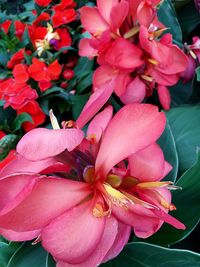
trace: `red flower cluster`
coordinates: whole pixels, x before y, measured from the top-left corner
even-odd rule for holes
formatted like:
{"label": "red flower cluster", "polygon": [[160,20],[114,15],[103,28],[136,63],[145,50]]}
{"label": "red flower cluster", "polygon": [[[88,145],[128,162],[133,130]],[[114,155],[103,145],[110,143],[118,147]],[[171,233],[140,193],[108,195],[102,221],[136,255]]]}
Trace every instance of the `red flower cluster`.
{"label": "red flower cluster", "polygon": [[157,89],[159,98],[162,105],[165,109],[170,109],[170,95],[167,87],[176,84],[187,65],[187,58],[181,50],[176,45],[172,44],[172,38],[171,34],[163,34],[166,28],[163,24],[159,22],[157,15],[157,6],[161,0],[128,0],[117,0],[109,1],[109,6],[106,0],[97,1],[97,7],[83,7],[80,11],[82,24],[87,31],[91,34],[91,38],[82,39],[80,43],[80,55],[92,58],[97,55],[98,62],[101,66],[96,70],[93,81],[95,91],[108,80],[114,80],[113,87],[114,92],[118,95],[124,104],[141,101],[152,94],[154,89]]}

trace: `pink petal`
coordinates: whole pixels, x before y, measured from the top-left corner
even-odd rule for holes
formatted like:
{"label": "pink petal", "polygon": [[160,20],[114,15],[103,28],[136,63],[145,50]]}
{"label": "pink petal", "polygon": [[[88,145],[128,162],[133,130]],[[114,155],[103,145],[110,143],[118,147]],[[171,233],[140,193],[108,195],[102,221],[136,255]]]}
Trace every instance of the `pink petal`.
{"label": "pink petal", "polygon": [[122,38],[119,38],[115,40],[111,46],[107,51],[105,57],[106,62],[109,64],[118,68],[130,71],[134,70],[135,68],[140,66],[143,62],[141,58],[142,56],[142,51],[135,45],[131,43],[127,40]]}
{"label": "pink petal", "polygon": [[79,44],[79,55],[83,57],[87,57],[91,58],[91,59],[97,55],[97,50],[94,49],[90,44],[90,39],[86,38],[83,39],[82,38]]}
{"label": "pink petal", "polygon": [[50,178],[45,178],[41,179],[33,189],[31,193],[16,207],[6,214],[0,217],[0,228],[3,228],[19,232],[23,232],[36,230],[41,228],[48,224],[50,221],[67,210],[71,209],[73,207],[79,203],[90,194],[90,190],[87,184],[59,178],[52,177]]}
{"label": "pink petal", "polygon": [[167,174],[168,176],[168,174],[172,169],[172,165],[170,164],[166,161],[165,160],[164,167],[164,173],[163,171],[162,180]]}
{"label": "pink petal", "polygon": [[24,232],[17,232],[10,230],[0,229],[0,234],[3,236],[7,239],[13,241],[24,241],[31,240],[38,237],[41,231],[39,230]]}
{"label": "pink petal", "polygon": [[130,172],[131,176],[138,178],[141,182],[146,181],[156,181],[160,180],[163,176],[164,168],[164,156],[162,150],[159,146],[158,144],[154,143],[153,144],[144,149],[139,151],[136,153],[132,154],[129,158],[129,162]]}
{"label": "pink petal", "polygon": [[118,4],[119,2],[119,0],[97,0],[97,6],[99,11],[101,15],[106,21],[109,25],[111,22],[110,14],[112,9],[112,8]]}
{"label": "pink petal", "polygon": [[104,262],[108,261],[116,257],[121,251],[128,242],[131,232],[131,227],[121,223],[118,223],[118,232],[112,247],[110,249],[104,258],[103,261]]}
{"label": "pink petal", "polygon": [[117,220],[113,217],[112,216],[108,218],[106,218],[105,228],[100,241],[96,248],[88,258],[84,261],[78,264],[71,264],[62,262],[58,263],[58,266],[56,267],[95,267],[99,265],[101,263],[105,256],[107,252],[113,244],[113,242],[117,241],[117,237],[116,237],[118,229],[118,224]]}
{"label": "pink petal", "polygon": [[64,151],[66,149],[69,151],[71,151],[78,146],[81,142],[84,136],[84,134],[81,130],[77,129],[67,129],[53,130],[42,128],[37,128],[27,133],[19,142],[17,146],[17,152],[27,159],[32,160],[40,160],[57,155]]}
{"label": "pink petal", "polygon": [[76,125],[81,129],[103,106],[107,101],[111,95],[113,91],[113,87],[114,85],[113,81],[110,81],[104,84],[93,93],[90,97],[88,101],[84,107],[79,117],[76,122]]}
{"label": "pink petal", "polygon": [[109,26],[108,25],[99,12],[99,10],[95,7],[91,7],[85,6],[80,9],[81,21],[84,28],[89,32],[93,34],[98,34],[103,32],[109,28]]}
{"label": "pink petal", "polygon": [[6,176],[13,173],[35,173],[39,173],[43,170],[50,166],[51,166],[58,162],[53,158],[51,158],[39,161],[30,161],[26,159],[20,155],[17,155],[17,158],[12,161],[3,168],[0,172],[0,177]]}
{"label": "pink petal", "polygon": [[93,84],[94,92],[96,89],[97,91],[99,87],[109,81],[115,79],[119,72],[114,68],[108,65],[102,65],[96,69],[93,76]]}
{"label": "pink petal", "polygon": [[99,218],[95,217],[92,213],[93,205],[94,205],[93,201],[88,201],[66,212],[57,218],[44,228],[42,232],[42,244],[46,250],[52,254],[55,258],[61,261],[65,261],[69,263],[74,264],[80,263],[87,259],[97,246],[100,240],[104,230],[105,224],[105,218]]}
{"label": "pink petal", "polygon": [[41,179],[39,175],[35,174],[27,174],[23,173],[25,174],[14,174],[1,179],[0,182],[0,215],[6,214],[7,213],[18,205],[25,198],[30,194],[37,182]]}
{"label": "pink petal", "polygon": [[170,108],[171,101],[171,97],[169,91],[167,87],[162,85],[158,85],[157,89],[159,100],[162,106],[165,110],[169,110]]}
{"label": "pink petal", "polygon": [[163,131],[165,126],[166,119],[164,113],[158,111],[158,108],[152,105],[146,104],[128,104],[121,109],[113,118],[109,124],[104,135],[96,161],[96,173],[99,173],[101,177],[105,177],[111,168],[118,163],[132,154],[152,144],[159,138]]}
{"label": "pink petal", "polygon": [[111,9],[110,18],[110,22],[111,28],[113,31],[117,31],[120,26],[121,26],[128,14],[129,9],[129,5],[127,1],[122,0],[122,1]]}
{"label": "pink petal", "polygon": [[124,94],[120,96],[121,101],[125,104],[134,103],[138,103],[142,102],[145,97],[146,93],[146,87],[145,83],[141,81],[139,77],[137,76],[136,78],[131,81],[127,87],[125,92]]}
{"label": "pink petal", "polygon": [[148,2],[142,1],[138,7],[137,11],[137,15],[138,21],[140,25],[144,25],[145,27],[149,28],[149,27],[153,21],[153,19],[155,16],[155,12],[152,7]]}
{"label": "pink petal", "polygon": [[87,138],[95,138],[95,141],[98,143],[103,133],[112,117],[113,113],[113,109],[112,106],[109,106],[106,108],[101,112],[97,115],[95,117],[90,123],[88,127],[87,134]]}
{"label": "pink petal", "polygon": [[160,220],[154,214],[152,211],[140,205],[136,204],[133,205],[128,207],[131,209],[126,209],[119,207],[115,205],[112,206],[112,211],[115,217],[122,222],[127,225],[129,225],[133,227],[136,236],[142,238],[146,238],[150,236],[156,232],[159,228]]}
{"label": "pink petal", "polygon": [[156,209],[152,212],[155,212],[153,213],[161,219],[159,220],[162,220],[167,223],[171,225],[177,229],[185,230],[186,229],[185,225],[173,217],[169,214],[168,214],[161,210],[156,210]]}

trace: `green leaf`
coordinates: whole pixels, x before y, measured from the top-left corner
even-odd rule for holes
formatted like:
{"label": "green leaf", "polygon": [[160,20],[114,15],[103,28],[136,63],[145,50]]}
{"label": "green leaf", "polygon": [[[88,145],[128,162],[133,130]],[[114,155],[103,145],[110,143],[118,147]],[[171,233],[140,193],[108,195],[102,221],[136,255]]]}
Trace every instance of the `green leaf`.
{"label": "green leaf", "polygon": [[46,265],[47,252],[38,244],[36,245],[32,245],[29,243],[25,243],[11,258],[7,267],[45,267],[49,265]]}
{"label": "green leaf", "polygon": [[80,114],[82,110],[90,95],[90,92],[89,94],[83,95],[71,95],[70,98],[72,102],[72,112],[74,120],[76,120]]}
{"label": "green leaf", "polygon": [[192,94],[192,88],[191,83],[188,83],[184,84],[183,81],[179,81],[177,84],[169,88],[171,97],[171,106],[174,107],[184,104],[188,103],[190,98]]}
{"label": "green leaf", "polygon": [[28,113],[24,112],[25,113],[22,113],[15,118],[12,124],[11,129],[14,131],[16,131],[20,129],[23,123],[29,121],[29,122],[33,122],[32,118]]}
{"label": "green leaf", "polygon": [[56,264],[52,256],[48,253],[47,252],[46,262],[46,266],[44,267],[56,267]]}
{"label": "green leaf", "polygon": [[178,172],[178,166],[179,164],[175,141],[169,124],[168,121],[167,121],[165,130],[158,142],[158,143],[161,147],[163,151],[165,156],[165,160],[166,160],[171,164],[173,168],[172,170],[165,178],[166,181],[176,181],[177,176]]}
{"label": "green leaf", "polygon": [[182,173],[189,168],[193,166],[197,159],[197,155],[196,153],[197,147],[200,147],[200,105],[192,106],[186,105],[181,107],[173,108],[168,112],[166,112],[167,118],[173,134],[176,145],[179,161],[179,172]]}
{"label": "green leaf", "polygon": [[190,266],[195,267],[199,267],[200,261],[200,255],[191,251],[174,249],[170,249],[162,247],[141,242],[136,243],[132,243],[128,244],[118,257],[109,263],[101,266],[108,267],[165,267],[186,267]]}
{"label": "green leaf", "polygon": [[3,160],[7,155],[11,149],[14,149],[18,140],[18,137],[16,135],[12,134],[9,134],[5,136],[0,140],[0,160]]}
{"label": "green leaf", "polygon": [[22,244],[23,243],[16,243],[12,242],[10,243],[0,242],[0,267],[7,267],[7,265],[9,261],[12,256]]}
{"label": "green leaf", "polygon": [[91,86],[92,82],[92,80],[93,72],[91,72],[87,75],[82,79],[81,79],[76,87],[76,89],[79,94],[83,92],[84,90],[90,86]]}
{"label": "green leaf", "polygon": [[197,81],[199,81],[200,83],[200,68],[199,66],[196,70],[197,77]]}
{"label": "green leaf", "polygon": [[49,95],[55,93],[66,93],[62,88],[57,86],[54,86],[45,91],[41,94],[41,97]]}
{"label": "green leaf", "polygon": [[86,57],[80,57],[76,66],[74,69],[75,74],[77,75],[78,79],[83,78],[81,77],[85,76],[85,73],[92,70],[93,67],[94,61],[89,59]]}
{"label": "green leaf", "polygon": [[165,26],[169,28],[170,29],[166,32],[170,32],[173,36],[173,39],[177,41],[178,43],[182,43],[182,33],[181,28],[178,21],[176,12],[173,5],[170,0],[165,0],[161,5],[158,11],[158,15],[159,19]]}
{"label": "green leaf", "polygon": [[177,210],[172,213],[173,216],[183,222],[186,226],[186,230],[178,230],[166,224],[160,229],[158,233],[147,239],[147,241],[151,243],[155,243],[161,245],[169,245],[180,241],[189,235],[198,223],[200,219],[200,193],[199,195],[200,189],[199,177],[200,169],[200,156],[199,159],[195,166],[185,172],[177,182],[176,185],[182,188],[182,191],[178,190],[173,193],[173,203],[177,206]]}

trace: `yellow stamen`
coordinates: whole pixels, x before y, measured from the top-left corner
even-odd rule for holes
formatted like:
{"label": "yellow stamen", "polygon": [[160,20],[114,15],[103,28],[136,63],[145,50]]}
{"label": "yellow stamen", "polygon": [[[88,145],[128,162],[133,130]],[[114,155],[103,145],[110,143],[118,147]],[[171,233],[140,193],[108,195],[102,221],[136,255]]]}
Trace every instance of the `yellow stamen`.
{"label": "yellow stamen", "polygon": [[155,209],[154,208],[158,209],[157,207],[142,200],[141,200],[138,198],[126,192],[124,192],[122,191],[124,195],[126,195],[128,198],[129,199],[132,201],[132,204],[135,204],[133,203],[141,205],[147,208],[150,208],[151,210],[151,208]]}
{"label": "yellow stamen", "polygon": [[138,183],[137,186],[138,187],[143,189],[147,189],[161,187],[159,188],[166,187],[171,184],[174,184],[171,182],[140,182],[142,183]]}
{"label": "yellow stamen", "polygon": [[110,209],[106,211],[104,211],[102,204],[98,203],[97,203],[93,209],[93,216],[97,217],[98,218],[99,218],[110,215],[111,210]]}
{"label": "yellow stamen", "polygon": [[94,182],[95,176],[95,171],[94,166],[89,166],[84,170],[84,174],[83,175],[86,182],[92,184]]}
{"label": "yellow stamen", "polygon": [[122,187],[125,188],[129,188],[137,184],[138,184],[138,179],[135,179],[137,178],[130,176],[125,177],[122,181]]}
{"label": "yellow stamen", "polygon": [[158,65],[158,61],[157,61],[154,59],[149,58],[148,61],[150,63],[154,65]]}
{"label": "yellow stamen", "polygon": [[167,28],[163,28],[153,32],[153,34],[154,38],[158,37],[165,31],[169,29],[170,28],[165,27]]}
{"label": "yellow stamen", "polygon": [[141,78],[149,82],[153,82],[153,78],[150,76],[145,75],[141,75]]}
{"label": "yellow stamen", "polygon": [[195,61],[197,58],[196,54],[191,50],[189,50],[189,52],[191,56]]}
{"label": "yellow stamen", "polygon": [[109,184],[113,187],[119,187],[120,186],[122,181],[120,176],[113,174],[111,174],[107,176],[106,182]]}
{"label": "yellow stamen", "polygon": [[58,123],[57,119],[54,114],[52,108],[49,112],[51,124],[52,124],[52,127],[54,130],[59,129],[60,129],[60,127]]}
{"label": "yellow stamen", "polygon": [[130,38],[137,34],[139,32],[140,28],[139,26],[136,26],[134,27],[125,33],[123,37],[126,39]]}
{"label": "yellow stamen", "polygon": [[87,138],[92,144],[96,144],[97,143],[96,139],[96,135],[95,134],[91,134],[87,136]]}
{"label": "yellow stamen", "polygon": [[111,199],[111,201],[115,204],[119,206],[126,206],[128,204],[133,204],[131,200],[125,195],[123,194],[119,191],[115,189],[109,185],[104,183],[103,185],[107,193]]}

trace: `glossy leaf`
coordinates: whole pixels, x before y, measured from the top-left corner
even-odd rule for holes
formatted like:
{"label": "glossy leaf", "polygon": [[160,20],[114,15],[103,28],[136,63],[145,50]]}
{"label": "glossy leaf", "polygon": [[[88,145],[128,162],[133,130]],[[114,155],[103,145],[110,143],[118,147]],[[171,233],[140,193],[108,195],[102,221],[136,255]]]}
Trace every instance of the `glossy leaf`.
{"label": "glossy leaf", "polygon": [[28,121],[31,122],[32,122],[32,118],[29,114],[24,112],[17,116],[13,122],[11,127],[13,131],[16,131],[20,129],[23,123]]}

